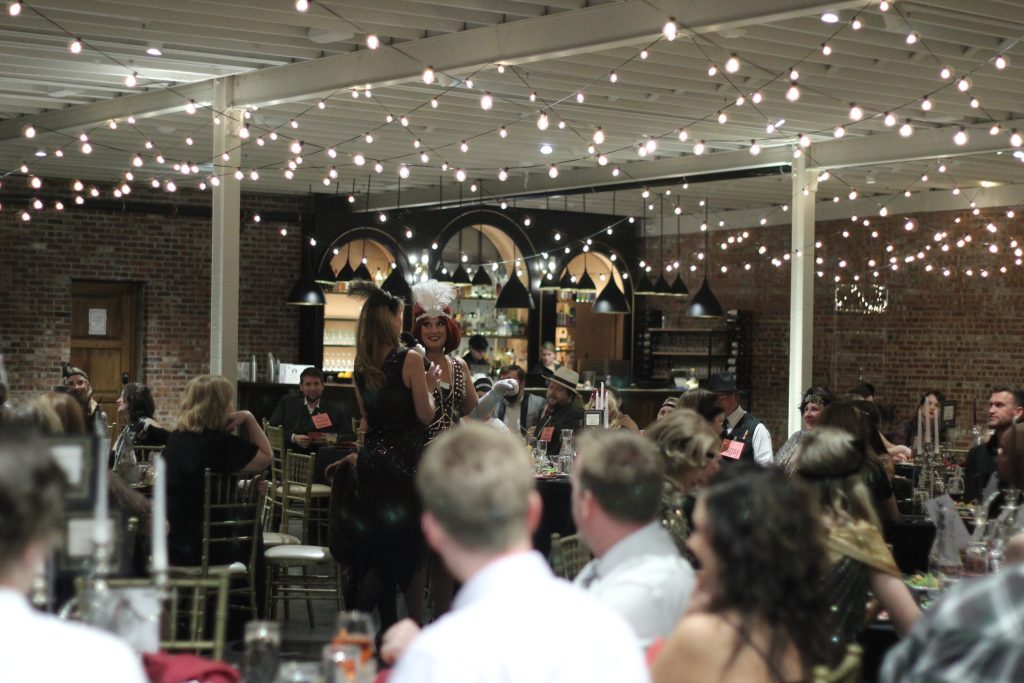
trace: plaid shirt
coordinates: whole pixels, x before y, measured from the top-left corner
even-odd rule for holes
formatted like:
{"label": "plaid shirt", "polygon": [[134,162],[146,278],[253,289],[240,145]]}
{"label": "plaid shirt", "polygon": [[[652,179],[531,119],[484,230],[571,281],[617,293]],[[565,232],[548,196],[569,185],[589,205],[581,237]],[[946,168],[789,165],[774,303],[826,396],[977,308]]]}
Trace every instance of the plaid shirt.
{"label": "plaid shirt", "polygon": [[997,575],[964,582],[951,591],[916,624],[906,639],[891,651],[884,661],[880,679],[881,683],[1015,683],[1024,680],[1024,566],[1017,565],[1006,569]]}

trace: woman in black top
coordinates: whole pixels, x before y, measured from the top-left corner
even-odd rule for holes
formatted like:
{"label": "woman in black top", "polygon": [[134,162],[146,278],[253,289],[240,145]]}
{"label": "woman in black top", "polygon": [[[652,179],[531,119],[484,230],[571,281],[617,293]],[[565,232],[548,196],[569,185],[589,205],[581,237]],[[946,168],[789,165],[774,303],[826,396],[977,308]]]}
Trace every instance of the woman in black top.
{"label": "woman in black top", "polygon": [[155,403],[150,388],[141,383],[133,382],[125,385],[116,403],[117,407],[117,416],[119,424],[130,429],[133,434],[133,444],[143,446],[165,445],[170,432],[154,419]]}
{"label": "woman in black top", "polygon": [[169,559],[172,565],[199,565],[201,560],[204,475],[206,468],[223,475],[241,472],[262,472],[271,462],[271,449],[268,439],[250,411],[233,411],[233,386],[226,378],[214,375],[202,375],[192,379],[186,387],[181,416],[176,429],[169,436],[163,454],[167,464],[167,512],[170,529],[168,540]]}
{"label": "woman in black top", "polygon": [[395,591],[408,585],[423,554],[424,543],[420,526],[420,503],[413,484],[428,429],[435,416],[434,392],[440,368],[425,363],[423,355],[401,344],[403,301],[365,281],[349,284],[348,294],[365,300],[358,322],[354,379],[356,396],[366,433],[355,463],[355,495],[347,495],[332,516],[332,539],[340,539],[340,547],[331,543],[336,558],[349,560],[351,582],[346,603],[366,612],[378,607],[382,632],[397,620]]}

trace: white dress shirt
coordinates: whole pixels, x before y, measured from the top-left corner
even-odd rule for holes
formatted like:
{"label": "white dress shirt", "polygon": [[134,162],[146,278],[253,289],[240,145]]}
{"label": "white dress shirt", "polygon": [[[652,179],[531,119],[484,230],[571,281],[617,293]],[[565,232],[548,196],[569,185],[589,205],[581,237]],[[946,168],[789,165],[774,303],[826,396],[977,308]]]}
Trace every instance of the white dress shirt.
{"label": "white dress shirt", "polygon": [[521,411],[526,400],[526,396],[522,395],[515,403],[510,403],[506,402],[503,417],[503,422],[509,431],[517,435],[521,433],[520,424]]}
{"label": "white dress shirt", "polygon": [[[762,422],[755,427],[751,441],[755,461],[762,466],[770,466],[774,464],[774,456],[770,434]],[[738,407],[735,411],[726,417],[726,433],[731,436],[733,427],[738,424],[746,413],[742,407]]]}
{"label": "white dress shirt", "polygon": [[72,681],[76,683],[143,683],[147,681],[142,668],[141,659],[125,644],[111,634],[82,624],[64,621],[31,608],[24,595],[8,587],[0,587],[0,683],[24,683]]}
{"label": "white dress shirt", "polygon": [[641,648],[630,627],[620,617],[585,592],[554,575],[541,555],[532,551],[503,556],[488,564],[464,585],[454,601],[453,610],[417,636],[388,679],[392,683],[619,683],[642,683],[650,681]]}
{"label": "white dress shirt", "polygon": [[621,615],[633,628],[643,647],[649,646],[654,640],[668,636],[681,618],[687,607],[696,582],[695,574],[688,561],[681,557],[671,537],[658,521],[654,521],[624,538],[610,548],[604,555],[589,562],[576,578],[575,583],[585,588],[600,601]]}

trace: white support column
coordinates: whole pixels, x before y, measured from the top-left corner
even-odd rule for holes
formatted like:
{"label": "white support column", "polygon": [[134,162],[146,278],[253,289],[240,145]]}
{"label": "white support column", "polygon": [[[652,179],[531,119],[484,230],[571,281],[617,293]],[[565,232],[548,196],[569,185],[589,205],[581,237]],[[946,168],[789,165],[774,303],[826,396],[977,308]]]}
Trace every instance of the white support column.
{"label": "white support column", "polygon": [[[234,171],[240,164],[239,138],[240,111],[234,109],[234,76],[215,80],[212,117],[220,116],[220,123],[213,126],[214,173],[220,178],[220,185],[213,187],[211,275],[210,373],[223,375],[234,384],[237,380],[239,302],[239,277],[240,181],[234,177]],[[230,158],[225,162],[221,155],[226,152]]]}
{"label": "white support column", "polygon": [[806,152],[794,161],[792,169],[791,248],[790,334],[789,347],[788,435],[801,429],[801,418],[798,408],[804,389],[810,385],[812,378],[813,326],[815,258],[815,198],[817,187],[817,172],[806,169]]}

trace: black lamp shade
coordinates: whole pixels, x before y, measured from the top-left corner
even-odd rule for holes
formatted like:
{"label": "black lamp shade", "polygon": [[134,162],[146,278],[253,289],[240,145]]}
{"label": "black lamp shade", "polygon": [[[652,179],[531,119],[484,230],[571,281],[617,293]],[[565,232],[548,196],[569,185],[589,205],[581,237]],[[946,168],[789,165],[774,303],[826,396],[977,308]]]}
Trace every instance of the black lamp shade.
{"label": "black lamp shade", "polygon": [[676,297],[689,297],[689,291],[682,278],[677,271],[676,279],[671,286],[672,295]]}
{"label": "black lamp shade", "polygon": [[403,299],[407,302],[412,302],[412,292],[411,287],[406,280],[400,267],[396,266],[391,272],[381,285],[381,288],[395,296]]}
{"label": "black lamp shade", "polygon": [[468,286],[472,284],[472,280],[469,276],[468,272],[461,262],[452,274],[452,280],[453,284],[461,286]]}
{"label": "black lamp shade", "polygon": [[514,268],[508,280],[501,290],[495,303],[495,307],[500,309],[519,308],[534,309],[534,303],[533,297],[516,274]]}
{"label": "black lamp shade", "polygon": [[324,306],[326,303],[326,298],[320,286],[314,281],[312,277],[307,275],[300,278],[293,287],[290,292],[287,299],[287,303],[292,305],[311,306]]}
{"label": "black lamp shade", "polygon": [[624,294],[619,288],[612,278],[594,301],[592,307],[593,312],[598,313],[610,314],[629,313],[630,309],[629,303]]}
{"label": "black lamp shade", "polygon": [[448,271],[444,263],[443,262],[439,262],[435,270],[433,279],[441,283],[451,284],[454,282],[452,271]]}
{"label": "black lamp shade", "polygon": [[364,280],[368,281],[373,282],[373,279],[365,263],[360,262],[359,266],[355,270],[352,279],[357,280]]}
{"label": "black lamp shade", "polygon": [[596,285],[586,269],[575,285],[575,289],[579,292],[588,293],[593,293],[597,291]]}
{"label": "black lamp shade", "polygon": [[565,291],[576,291],[576,284],[573,280],[568,270],[567,270],[563,275],[559,281],[558,285],[558,289]]}
{"label": "black lamp shade", "polygon": [[697,293],[692,299],[686,312],[687,316],[694,317],[721,317],[725,314],[719,302],[713,293],[705,276],[701,286]]}
{"label": "black lamp shade", "polygon": [[661,296],[672,296],[672,290],[662,272],[654,284],[654,294]]}
{"label": "black lamp shade", "polygon": [[553,272],[549,271],[542,276],[539,288],[542,291],[556,291],[560,289],[560,281]]}
{"label": "black lamp shade", "polygon": [[479,266],[472,279],[472,285],[477,286],[492,286],[493,282],[490,276],[486,271],[483,265]]}
{"label": "black lamp shade", "polygon": [[341,282],[348,282],[354,279],[355,272],[348,261],[347,259],[345,264],[336,276],[336,281]]}

